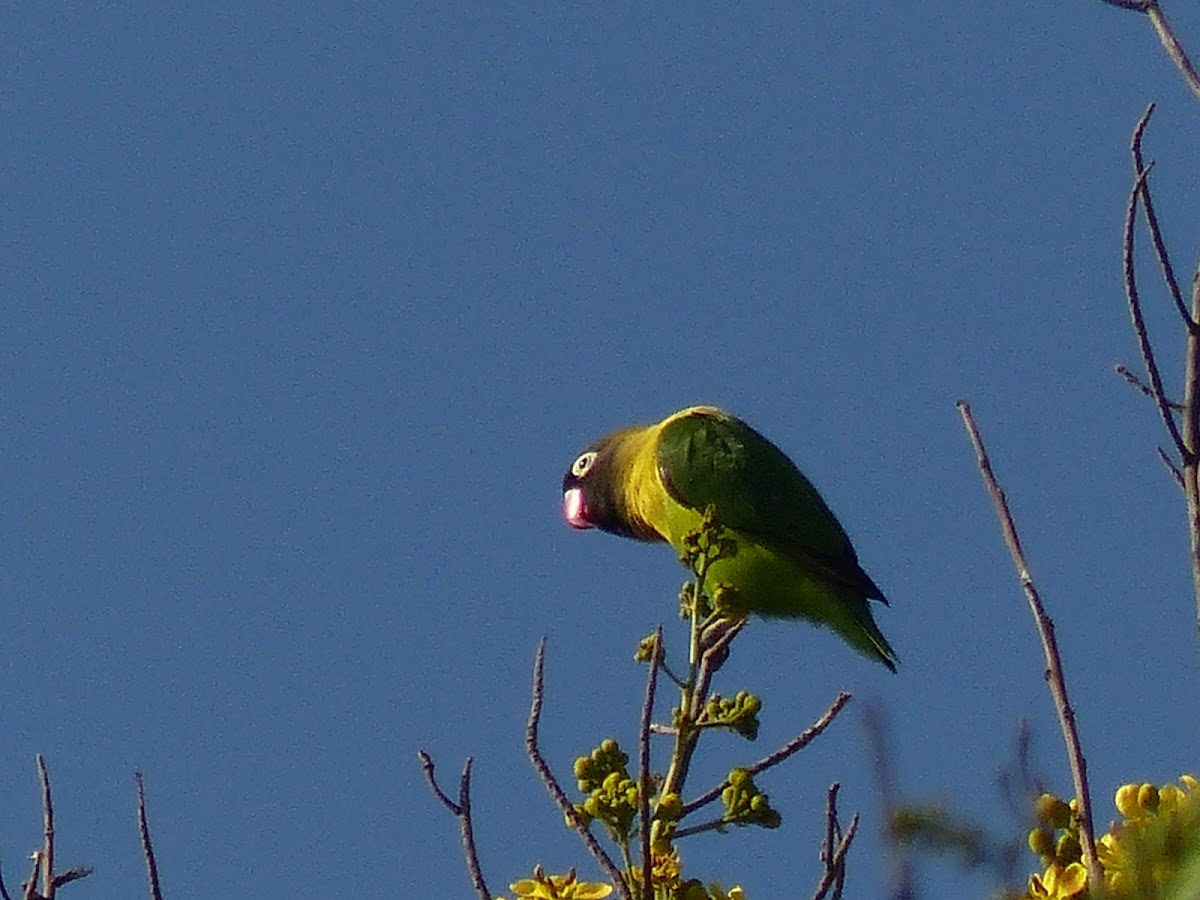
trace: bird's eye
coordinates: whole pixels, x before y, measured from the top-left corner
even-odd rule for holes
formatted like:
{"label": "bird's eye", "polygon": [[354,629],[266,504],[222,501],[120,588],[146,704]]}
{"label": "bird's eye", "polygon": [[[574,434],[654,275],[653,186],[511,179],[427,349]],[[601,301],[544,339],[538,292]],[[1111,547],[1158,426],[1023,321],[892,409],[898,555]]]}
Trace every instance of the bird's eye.
{"label": "bird's eye", "polygon": [[588,451],[579,456],[573,464],[571,468],[571,472],[574,477],[581,478],[587,474],[595,462],[598,454],[594,451]]}

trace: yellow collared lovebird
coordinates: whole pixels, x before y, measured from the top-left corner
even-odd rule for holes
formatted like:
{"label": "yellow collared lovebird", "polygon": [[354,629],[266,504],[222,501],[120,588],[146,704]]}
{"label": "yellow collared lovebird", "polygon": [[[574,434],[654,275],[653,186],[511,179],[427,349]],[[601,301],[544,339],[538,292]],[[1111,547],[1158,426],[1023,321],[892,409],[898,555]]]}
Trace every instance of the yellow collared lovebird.
{"label": "yellow collared lovebird", "polygon": [[714,407],[698,406],[681,410],[656,424],[622,429],[591,444],[573,463],[563,478],[563,510],[568,524],[579,529],[595,527],[614,534],[647,541],[665,541],[681,552],[686,534],[697,530],[706,507],[714,506],[718,522],[738,544],[736,555],[716,560],[709,571],[710,584],[726,583],[734,589],[733,602],[744,611],[768,617],[799,618],[833,630],[855,649],[895,671],[896,654],[874,621],[868,601],[887,602],[881,590],[860,566],[849,537],[816,489],[781,450],[743,421]]}

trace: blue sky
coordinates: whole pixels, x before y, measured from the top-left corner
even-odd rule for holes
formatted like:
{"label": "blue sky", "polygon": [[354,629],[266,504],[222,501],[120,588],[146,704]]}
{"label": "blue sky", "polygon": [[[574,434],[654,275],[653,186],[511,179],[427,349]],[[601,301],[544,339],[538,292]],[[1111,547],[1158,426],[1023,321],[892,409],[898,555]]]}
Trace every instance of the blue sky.
{"label": "blue sky", "polygon": [[[1196,643],[1181,498],[1153,455],[1162,438],[1153,410],[1111,373],[1114,362],[1137,363],[1120,284],[1120,227],[1130,183],[1129,131],[1149,100],[1160,103],[1147,143],[1163,218],[1182,273],[1195,257],[1199,112],[1141,17],[1092,2],[695,6],[681,12],[626,7],[388,4],[31,7],[11,16],[0,42],[5,110],[0,431],[0,578],[3,619],[0,863],[14,886],[41,831],[34,753],[46,754],[56,792],[62,863],[94,865],[92,897],[142,890],[131,773],[144,771],[164,887],[174,900],[212,896],[215,883],[254,898],[301,896],[351,885],[358,896],[470,896],[454,824],[423,786],[415,751],[428,748],[449,785],[472,754],[481,857],[494,891],[541,864],[592,871],[522,755],[533,648],[548,636],[545,750],[560,772],[606,735],[632,742],[644,673],[629,660],[637,638],[673,616],[681,573],[668,550],[566,529],[558,509],[561,472],[596,435],[703,401],[728,407],[774,438],[817,483],[856,541],[863,564],[893,601],[877,618],[903,660],[895,677],[804,625],[752,624],[720,687],[759,691],[767,705],[757,746],[715,741],[699,777],[763,755],[807,725],[842,688],[878,703],[890,720],[898,788],[907,798],[946,801],[1015,835],[992,778],[1013,757],[1018,719],[1031,721],[1037,770],[1064,793],[1070,785],[1033,629],[953,403],[971,399],[1058,630],[1103,825],[1118,783],[1195,771]],[[828,734],[763,784],[786,819],[782,830],[700,838],[685,852],[697,875],[741,882],[758,899],[815,883],[824,789],[836,778],[865,826],[851,859],[852,894],[884,896],[879,815],[857,703]],[[1180,370],[1180,340],[1144,257],[1150,315],[1168,373]],[[936,864],[921,870],[930,896],[991,885]],[[1200,52],[1200,14],[1175,3],[1179,34]]]}

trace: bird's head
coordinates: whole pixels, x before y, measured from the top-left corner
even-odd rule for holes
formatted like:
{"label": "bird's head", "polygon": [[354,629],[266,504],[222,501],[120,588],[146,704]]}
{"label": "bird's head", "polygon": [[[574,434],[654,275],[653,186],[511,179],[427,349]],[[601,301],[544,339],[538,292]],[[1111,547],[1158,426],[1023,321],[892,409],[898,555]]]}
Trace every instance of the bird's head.
{"label": "bird's head", "polygon": [[638,429],[627,429],[608,436],[592,444],[578,456],[562,477],[563,514],[568,524],[577,529],[597,528],[615,534],[631,537],[643,537],[634,528],[628,517],[626,498],[628,467],[622,465],[623,454],[621,450],[629,434]]}

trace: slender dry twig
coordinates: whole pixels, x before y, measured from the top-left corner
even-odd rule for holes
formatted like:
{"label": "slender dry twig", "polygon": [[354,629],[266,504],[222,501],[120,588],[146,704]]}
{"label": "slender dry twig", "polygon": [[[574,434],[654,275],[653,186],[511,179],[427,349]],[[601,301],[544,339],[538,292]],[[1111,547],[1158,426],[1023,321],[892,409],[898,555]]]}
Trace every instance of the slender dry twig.
{"label": "slender dry twig", "polygon": [[1179,488],[1186,490],[1185,480],[1183,474],[1163,449],[1161,446],[1155,448],[1159,459],[1169,471]]}
{"label": "slender dry twig", "polygon": [[[1186,309],[1154,210],[1147,178],[1150,166],[1144,164],[1140,143],[1154,108],[1151,103],[1136,125],[1131,142],[1136,178],[1126,215],[1123,253],[1126,290],[1135,333],[1150,379],[1151,392],[1181,460],[1178,467],[1160,450],[1159,454],[1184,491],[1188,518],[1191,568],[1196,607],[1195,628],[1200,641],[1200,268],[1193,275],[1191,310]],[[1187,332],[1181,431],[1162,384],[1145,326],[1136,284],[1133,259],[1133,223],[1139,199],[1143,208],[1164,279]]]}
{"label": "slender dry twig", "polygon": [[1200,97],[1200,79],[1165,15],[1158,0],[1100,0],[1107,5],[1142,13],[1147,15],[1161,42],[1168,55],[1180,70],[1193,93]]}
{"label": "slender dry twig", "polygon": [[[852,694],[842,691],[825,711],[809,728],[777,750],[750,766],[746,767],[746,771],[752,776],[782,762],[806,746],[827,729],[837,715],[852,698]],[[683,806],[681,816],[686,815],[704,806],[720,797],[725,788],[730,783],[726,780]]]}
{"label": "slender dry twig", "polygon": [[0,872],[0,900],[13,900],[7,889],[2,876],[2,872]]}
{"label": "slender dry twig", "polygon": [[1090,797],[1086,773],[1086,762],[1078,735],[1074,710],[1070,705],[1053,623],[1046,612],[1033,579],[1004,493],[999,484],[969,406],[964,400],[958,400],[957,405],[976,454],[978,467],[997,513],[1004,537],[1035,620],[1043,645],[1046,663],[1045,673],[1061,724],[1077,800],[1083,863],[1087,869],[1089,889],[1096,892],[1103,887],[1102,872],[1096,855]]}
{"label": "slender dry twig", "polygon": [[[1183,441],[1189,452],[1183,456],[1182,470],[1188,519],[1193,587],[1196,599],[1196,623],[1197,639],[1200,640],[1200,452],[1200,362],[1200,329],[1189,329],[1185,355],[1185,384],[1183,426]],[[1200,268],[1193,274],[1192,295],[1192,320],[1196,321],[1200,314]]]}
{"label": "slender dry twig", "polygon": [[151,840],[146,811],[144,785],[144,780],[141,772],[135,772],[135,780],[137,792],[137,809],[139,830],[152,900],[163,900],[158,874],[156,861]]}
{"label": "slender dry twig", "polygon": [[1150,168],[1146,168],[1139,173],[1131,191],[1126,213],[1124,233],[1123,264],[1126,292],[1133,328],[1150,382],[1151,391],[1161,418],[1180,456],[1186,461],[1188,453],[1178,426],[1172,413],[1146,327],[1136,281],[1134,257],[1134,226],[1139,198]]}
{"label": "slender dry twig", "polygon": [[656,631],[651,656],[639,732],[639,810],[641,821],[641,842],[643,875],[642,896],[649,899],[653,894],[652,885],[653,869],[651,857],[650,796],[651,792],[650,773],[650,737],[657,683],[657,677],[662,657],[663,628],[660,624]]}
{"label": "slender dry twig", "polygon": [[31,854],[32,866],[32,870],[28,881],[22,883],[22,887],[25,889],[24,900],[37,900],[41,896],[37,889],[38,877],[40,870],[42,858],[42,850],[36,850]]}
{"label": "slender dry twig", "polygon": [[[1177,311],[1190,332],[1196,330],[1197,322],[1188,311],[1170,260],[1153,202],[1148,180],[1142,179],[1140,192],[1142,205],[1154,248],[1165,281]],[[1156,106],[1152,101],[1147,107],[1136,125],[1131,139],[1130,150],[1133,159],[1135,176],[1146,172],[1152,167],[1145,164],[1141,146],[1145,131]]]}
{"label": "slender dry twig", "polygon": [[837,812],[837,797],[840,790],[840,782],[832,782],[827,792],[826,827],[826,833],[820,853],[820,858],[828,870],[836,840],[840,840],[841,830]]}
{"label": "slender dry twig", "polygon": [[42,790],[44,821],[44,845],[42,853],[42,892],[46,900],[54,900],[56,886],[53,875],[54,865],[54,818],[49,777],[43,755],[39,753],[35,757]]}
{"label": "slender dry twig", "polygon": [[[1148,398],[1154,399],[1154,394],[1152,388],[1146,384],[1134,373],[1121,363],[1114,366],[1114,371],[1130,384],[1134,388]],[[1168,406],[1173,412],[1180,413],[1184,411],[1184,405],[1180,402],[1168,399]]]}
{"label": "slender dry twig", "polygon": [[1146,0],[1145,10],[1164,48],[1184,77],[1194,94],[1200,98],[1200,78],[1174,32],[1158,0]]}
{"label": "slender dry twig", "polygon": [[547,789],[571,826],[579,836],[592,855],[605,871],[624,900],[633,900],[631,887],[613,860],[598,842],[565,793],[542,756],[538,744],[538,730],[544,698],[544,665],[546,638],[541,639],[535,657],[531,707],[526,729],[526,746],[527,754]]}
{"label": "slender dry twig", "polygon": [[813,895],[811,900],[823,900],[832,887],[833,892],[832,900],[840,900],[844,888],[845,872],[845,857],[856,833],[860,818],[856,812],[843,836],[838,820],[836,802],[840,784],[836,782],[830,785],[827,797],[827,829],[820,856],[825,868],[822,877]]}
{"label": "slender dry twig", "polygon": [[430,755],[422,749],[419,754],[423,770],[430,788],[441,803],[459,819],[465,860],[474,887],[481,900],[492,900],[492,896],[484,879],[474,839],[470,800],[470,782],[473,758],[467,757],[460,780],[459,799],[457,803],[451,800],[440,787],[436,780],[434,763]]}
{"label": "slender dry twig", "polygon": [[68,883],[82,878],[91,874],[93,870],[88,867],[76,867],[55,875],[53,880],[56,888]]}

